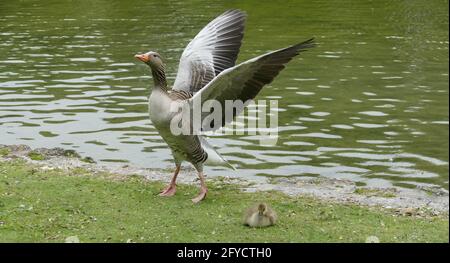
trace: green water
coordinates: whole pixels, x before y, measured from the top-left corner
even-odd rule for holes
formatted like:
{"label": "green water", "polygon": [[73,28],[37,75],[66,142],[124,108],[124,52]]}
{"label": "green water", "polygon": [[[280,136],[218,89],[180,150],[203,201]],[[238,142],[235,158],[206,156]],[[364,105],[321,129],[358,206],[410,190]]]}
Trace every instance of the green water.
{"label": "green water", "polygon": [[134,53],[155,50],[165,56],[170,83],[174,81],[179,58],[185,46],[206,23],[226,9],[239,8],[248,12],[248,20],[239,61],[313,37],[317,40],[318,46],[293,60],[274,82],[260,93],[257,99],[279,99],[279,138],[276,146],[264,147],[252,136],[217,136],[210,141],[239,169],[232,171],[216,167],[207,169],[207,173],[237,176],[320,176],[349,179],[372,186],[386,187],[396,185],[405,187],[436,186],[448,189],[449,169],[449,87],[449,56],[448,1],[271,1],[266,4],[260,1],[131,1],[29,1],[1,0],[0,5],[0,144],[27,144],[33,147],[50,147],[61,146],[74,149],[101,162],[120,161],[145,167],[168,168],[173,166],[169,150],[148,119],[146,99],[152,84],[148,68],[133,58]]}

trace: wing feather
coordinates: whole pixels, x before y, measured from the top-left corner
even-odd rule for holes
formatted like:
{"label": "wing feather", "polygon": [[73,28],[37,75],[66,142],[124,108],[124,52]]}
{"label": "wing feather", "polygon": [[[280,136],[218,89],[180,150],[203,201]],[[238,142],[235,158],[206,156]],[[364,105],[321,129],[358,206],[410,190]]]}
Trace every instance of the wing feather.
{"label": "wing feather", "polygon": [[179,65],[178,72],[173,89],[178,90],[182,90],[194,93],[201,89],[222,71],[235,65],[243,36],[246,14],[239,10],[228,10],[205,26],[187,46],[182,54]]}
{"label": "wing feather", "polygon": [[[243,102],[255,98],[262,88],[273,80],[291,59],[300,53],[315,46],[313,38],[303,42],[286,48],[271,52],[249,60],[231,68],[224,70],[188,101],[191,105],[195,105],[194,100],[200,100],[200,105],[209,100],[214,100],[219,101],[222,107],[222,126],[233,120],[225,119],[226,112],[225,103],[226,100],[240,100]],[[203,131],[215,130],[221,127],[212,127],[208,124],[201,127]],[[232,113],[233,118],[245,109],[243,107],[234,109]],[[210,113],[202,113],[201,120],[203,121]]]}

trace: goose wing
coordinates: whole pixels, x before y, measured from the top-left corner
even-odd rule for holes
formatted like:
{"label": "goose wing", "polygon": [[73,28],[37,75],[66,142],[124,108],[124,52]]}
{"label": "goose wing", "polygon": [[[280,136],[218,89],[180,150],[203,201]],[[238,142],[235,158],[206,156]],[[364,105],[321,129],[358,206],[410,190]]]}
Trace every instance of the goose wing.
{"label": "goose wing", "polygon": [[[191,109],[197,105],[204,105],[204,102],[211,100],[218,101],[222,109],[222,126],[232,121],[234,117],[243,111],[244,106],[233,109],[229,107],[225,107],[225,103],[228,99],[232,101],[239,100],[244,102],[255,97],[265,85],[270,83],[293,57],[305,50],[314,46],[314,40],[310,39],[301,43],[282,49],[271,52],[249,60],[238,65],[223,71],[190,99],[188,101]],[[202,112],[201,119],[202,125],[201,129],[204,131],[209,131],[218,129],[217,125],[211,128],[212,121],[204,120],[211,112]],[[226,116],[233,117],[226,120]],[[233,112],[226,112],[231,110]]]}
{"label": "goose wing", "polygon": [[243,36],[246,14],[239,10],[228,10],[213,20],[203,28],[187,46],[182,54],[180,61],[178,70],[173,89],[176,90],[182,90],[186,92],[195,93],[203,87],[222,71],[235,65]]}

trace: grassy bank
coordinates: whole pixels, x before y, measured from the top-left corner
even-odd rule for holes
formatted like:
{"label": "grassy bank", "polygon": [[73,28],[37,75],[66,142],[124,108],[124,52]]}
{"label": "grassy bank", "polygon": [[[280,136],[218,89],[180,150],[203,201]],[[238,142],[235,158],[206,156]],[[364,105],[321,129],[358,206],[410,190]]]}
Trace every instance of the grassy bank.
{"label": "grassy bank", "polygon": [[[236,186],[224,184],[218,181],[210,182],[210,193],[207,199],[199,205],[193,205],[189,199],[197,194],[196,187],[180,185],[176,196],[169,198],[163,198],[156,196],[164,184],[156,182],[150,182],[138,177],[123,179],[111,174],[99,174],[93,175],[81,169],[75,169],[70,171],[42,170],[18,160],[5,162],[0,161],[0,242],[63,242],[69,236],[77,236],[81,242],[259,242],[364,242],[368,236],[377,236],[381,242],[449,242],[449,219],[439,217],[429,218],[397,217],[385,212],[353,205],[329,204],[302,197],[294,198],[273,192],[245,193],[239,192]],[[256,201],[264,201],[270,203],[279,214],[279,223],[273,227],[262,229],[251,229],[241,225],[241,212]]]}

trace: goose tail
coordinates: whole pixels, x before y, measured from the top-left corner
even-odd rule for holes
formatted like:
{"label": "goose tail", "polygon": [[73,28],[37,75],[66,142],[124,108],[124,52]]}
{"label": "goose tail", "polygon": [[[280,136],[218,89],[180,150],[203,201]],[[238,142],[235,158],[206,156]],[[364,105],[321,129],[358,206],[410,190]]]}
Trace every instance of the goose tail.
{"label": "goose tail", "polygon": [[222,156],[215,150],[213,146],[209,144],[205,138],[201,136],[199,136],[200,141],[203,148],[207,153],[208,157],[205,163],[208,164],[225,166],[234,170],[236,170],[236,168],[232,165]]}

